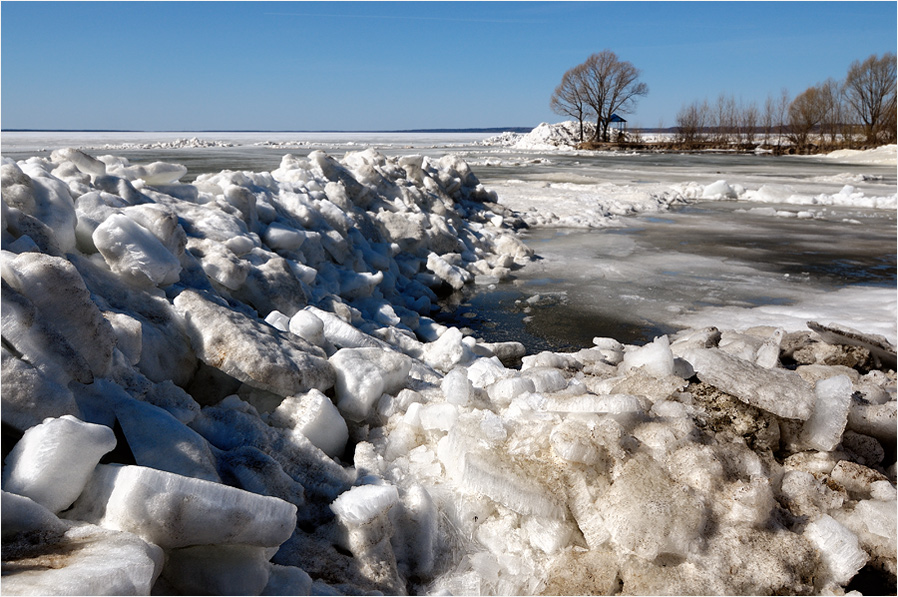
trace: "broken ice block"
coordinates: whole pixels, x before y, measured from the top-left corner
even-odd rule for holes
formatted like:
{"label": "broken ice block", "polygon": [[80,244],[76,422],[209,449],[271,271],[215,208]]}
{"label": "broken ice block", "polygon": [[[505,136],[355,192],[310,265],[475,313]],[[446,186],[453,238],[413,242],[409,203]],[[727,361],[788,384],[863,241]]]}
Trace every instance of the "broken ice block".
{"label": "broken ice block", "polygon": [[418,414],[421,426],[425,430],[434,430],[449,431],[454,424],[458,416],[458,410],[455,405],[448,403],[437,403],[423,406],[420,410]]}
{"label": "broken ice block", "polygon": [[148,595],[163,566],[164,558],[163,550],[130,533],[111,530],[92,525],[79,525],[70,527],[60,538],[41,535],[42,544],[29,546],[31,556],[19,562],[10,546],[4,544],[3,579],[3,595]]}
{"label": "broken ice block", "polygon": [[392,485],[362,485],[353,487],[339,496],[331,505],[331,510],[348,526],[354,526],[363,525],[386,513],[394,505],[400,500],[396,487]]}
{"label": "broken ice block", "polygon": [[870,497],[872,492],[872,484],[878,482],[887,481],[887,477],[881,473],[871,468],[850,461],[842,460],[835,465],[830,473],[830,477],[845,488],[854,499],[866,499]]}
{"label": "broken ice block", "polygon": [[302,393],[314,388],[322,390],[332,387],[335,374],[323,357],[323,351],[301,340],[278,332],[271,327],[213,300],[208,296],[192,290],[184,290],[174,300],[175,310],[187,321],[186,329],[198,357],[207,364],[255,388],[286,396]]}
{"label": "broken ice block", "polygon": [[856,432],[871,436],[877,439],[885,445],[894,444],[896,440],[898,412],[898,402],[892,400],[881,404],[865,404],[853,401],[849,410],[847,428]]}
{"label": "broken ice block", "polygon": [[642,367],[649,373],[657,377],[662,377],[673,374],[674,368],[673,355],[671,351],[668,337],[666,335],[655,338],[653,342],[638,348],[630,348],[624,355],[621,370],[625,371]]}
{"label": "broken ice block", "polygon": [[353,487],[339,496],[330,506],[345,534],[340,538],[348,549],[356,556],[360,569],[360,573],[371,581],[381,586],[390,594],[398,594],[399,583],[396,560],[390,540],[393,534],[393,530],[389,515],[390,510],[399,502],[398,488],[391,485],[363,485]]}
{"label": "broken ice block", "polygon": [[858,545],[858,537],[847,528],[828,515],[824,514],[818,519],[808,524],[803,535],[819,550],[821,559],[831,575],[833,582],[840,585],[846,585],[868,561],[868,555]]}
{"label": "broken ice block", "polygon": [[464,368],[456,367],[447,373],[443,378],[441,385],[442,392],[448,402],[460,406],[466,406],[470,400],[473,389],[473,386],[467,376],[467,372]]}
{"label": "broken ice block", "polygon": [[457,365],[469,363],[474,357],[474,353],[465,343],[461,331],[454,327],[447,330],[434,342],[425,345],[422,359],[428,365],[441,372],[448,372]]}
{"label": "broken ice block", "polygon": [[240,545],[201,545],[169,550],[162,576],[170,585],[184,595],[258,595],[268,583],[270,571],[269,556],[265,548]]}
{"label": "broken ice block", "polygon": [[131,532],[150,542],[165,548],[172,548],[208,544],[240,544],[267,547],[278,546],[289,538],[296,526],[296,506],[278,498],[263,496],[220,484],[138,466],[99,465],[80,498],[66,514],[67,519],[90,521],[107,528]]}
{"label": "broken ice block", "polygon": [[708,383],[748,404],[787,419],[807,420],[811,415],[816,398],[811,386],[797,374],[791,371],[765,368],[715,349],[688,349],[683,351],[683,356],[693,367],[702,381]]}
{"label": "broken ice block", "polygon": [[178,281],[181,269],[180,261],[149,231],[125,215],[114,214],[101,223],[93,233],[92,238],[94,244],[102,255],[112,271],[140,286],[166,286]]}
{"label": "broken ice block", "polygon": [[37,531],[45,535],[61,535],[67,530],[68,525],[43,506],[27,497],[3,491],[2,496],[2,535],[4,543],[19,533],[25,533]]}
{"label": "broken ice block", "polygon": [[536,390],[534,382],[528,378],[520,377],[508,377],[510,378],[501,379],[490,385],[487,390],[490,400],[495,404],[504,407],[509,405],[514,398],[520,395],[528,393],[532,393]]}
{"label": "broken ice block", "polygon": [[343,348],[333,355],[329,361],[336,373],[336,392],[338,400],[337,405],[343,415],[352,421],[363,421],[369,414],[375,402],[385,393],[393,395],[403,388],[412,365],[411,359],[405,355],[397,352],[378,348]]}
{"label": "broken ice block", "polygon": [[546,553],[551,555],[568,546],[573,532],[573,525],[569,522],[557,519],[550,519],[533,516],[525,519],[522,526],[523,530],[526,531],[530,544]]}
{"label": "broken ice block", "polygon": [[70,415],[54,419],[48,419],[27,431],[7,458],[3,476],[3,490],[28,497],[56,514],[71,505],[81,493],[101,457],[115,447],[116,441],[112,429],[104,426],[83,422]]}
{"label": "broken ice block", "polygon": [[331,457],[341,456],[349,437],[346,423],[331,400],[319,391],[314,389],[303,395],[290,397],[283,400],[279,406],[269,415],[269,422],[274,426],[295,429],[307,437],[312,443]]}
{"label": "broken ice block", "polygon": [[311,595],[313,582],[309,574],[300,568],[293,566],[286,566],[274,564],[270,564],[269,582],[260,594],[265,596],[282,595],[287,596],[296,595]]}
{"label": "broken ice block", "polygon": [[805,421],[801,434],[801,440],[808,446],[819,451],[826,452],[833,450],[840,442],[846,425],[853,387],[851,380],[846,376],[841,375],[818,381],[815,387],[815,394],[816,398],[811,416]]}
{"label": "broken ice block", "polygon": [[465,459],[463,483],[466,488],[482,494],[516,512],[527,515],[531,514],[547,518],[562,518],[564,514],[562,509],[548,490],[509,471],[505,471],[476,455],[470,455]]}
{"label": "broken ice block", "polygon": [[439,512],[435,503],[426,489],[420,485],[412,485],[401,498],[401,514],[394,509],[391,513],[395,535],[392,542],[397,559],[403,562],[410,572],[419,576],[430,574],[435,563],[435,552],[439,545]]}
{"label": "broken ice block", "polygon": [[553,429],[550,435],[550,443],[555,454],[563,460],[589,465],[593,465],[598,461],[600,454],[595,443],[590,440],[591,430],[586,422],[574,419],[564,421]]}

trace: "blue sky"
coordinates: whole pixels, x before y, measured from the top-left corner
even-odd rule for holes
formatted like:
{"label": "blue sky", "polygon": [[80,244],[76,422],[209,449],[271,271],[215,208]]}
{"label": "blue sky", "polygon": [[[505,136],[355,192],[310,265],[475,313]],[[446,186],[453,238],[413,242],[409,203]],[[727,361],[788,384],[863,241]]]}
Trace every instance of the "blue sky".
{"label": "blue sky", "polygon": [[744,102],[759,102],[786,87],[793,95],[829,77],[842,79],[852,61],[896,50],[896,2],[399,2],[2,2],[0,56],[2,63],[1,128],[175,130],[398,130],[402,129],[524,126],[564,120],[549,110],[549,97],[565,71],[606,48],[639,68],[650,91],[629,118],[632,126],[674,126],[677,111],[686,103],[727,93]]}

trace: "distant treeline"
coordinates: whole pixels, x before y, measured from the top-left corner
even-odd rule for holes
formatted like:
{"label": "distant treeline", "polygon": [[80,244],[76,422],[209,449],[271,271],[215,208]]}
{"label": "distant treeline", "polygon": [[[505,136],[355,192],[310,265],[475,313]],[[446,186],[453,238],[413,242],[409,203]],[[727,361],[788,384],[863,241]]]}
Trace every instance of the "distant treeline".
{"label": "distant treeline", "polygon": [[685,148],[734,145],[780,147],[787,143],[793,151],[808,152],[839,147],[872,147],[896,142],[898,123],[896,119],[896,54],[887,53],[880,57],[873,55],[863,61],[856,61],[851,65],[845,78],[839,81],[830,78],[805,90],[794,98],[784,88],[778,96],[770,95],[761,108],[754,102],[744,103],[727,94],[721,94],[714,103],[695,101],[682,107],[676,116],[676,144]]}

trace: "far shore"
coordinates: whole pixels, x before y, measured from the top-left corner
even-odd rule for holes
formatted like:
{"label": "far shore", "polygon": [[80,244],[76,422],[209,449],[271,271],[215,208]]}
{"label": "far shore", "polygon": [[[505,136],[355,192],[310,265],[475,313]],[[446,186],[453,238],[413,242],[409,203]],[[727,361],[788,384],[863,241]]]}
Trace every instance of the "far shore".
{"label": "far shore", "polygon": [[642,151],[662,153],[728,153],[751,154],[788,155],[811,155],[822,154],[844,149],[863,150],[874,149],[883,145],[851,144],[812,144],[802,147],[791,144],[745,143],[722,143],[710,141],[703,142],[659,141],[627,141],[605,142],[585,141],[572,147],[579,150],[609,151],[613,150],[632,151]]}

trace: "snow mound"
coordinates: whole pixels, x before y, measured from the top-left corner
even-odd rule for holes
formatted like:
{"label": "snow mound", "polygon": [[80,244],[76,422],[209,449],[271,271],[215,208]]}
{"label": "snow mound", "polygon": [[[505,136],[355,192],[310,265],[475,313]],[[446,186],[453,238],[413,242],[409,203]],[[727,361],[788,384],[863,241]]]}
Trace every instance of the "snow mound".
{"label": "snow mound", "polygon": [[898,165],[898,145],[893,144],[879,147],[867,150],[853,150],[849,149],[839,150],[826,154],[824,157],[835,161],[858,164]]}
{"label": "snow mound", "polygon": [[[553,151],[564,149],[572,150],[579,142],[579,123],[572,121],[567,121],[559,123],[541,123],[528,133],[519,133],[505,132],[484,140],[479,144],[487,146],[499,146],[522,150]],[[584,139],[588,139],[594,130],[594,126],[590,123],[584,123]]]}

